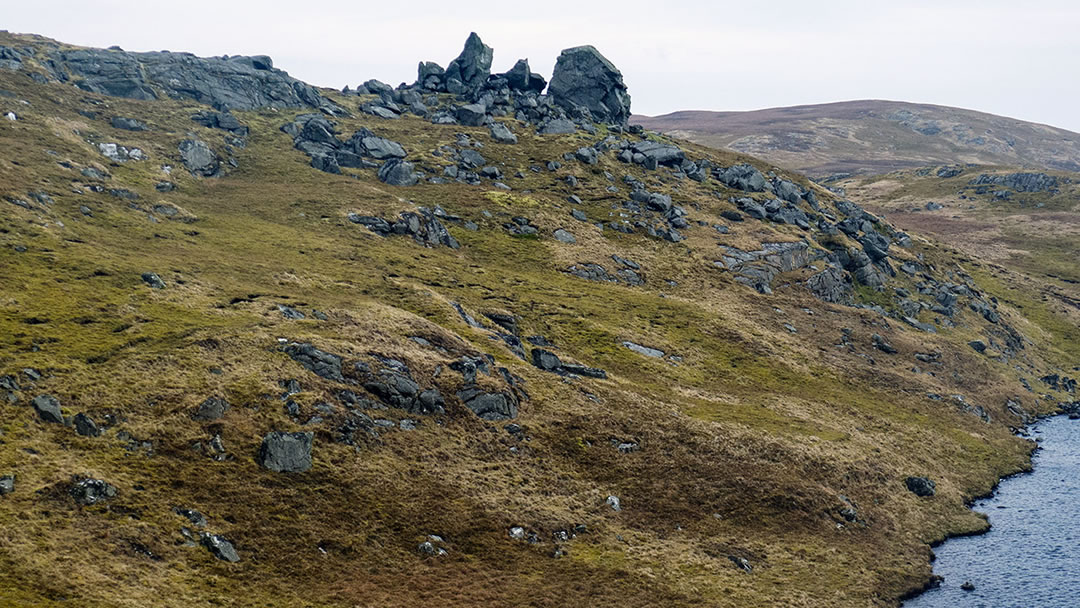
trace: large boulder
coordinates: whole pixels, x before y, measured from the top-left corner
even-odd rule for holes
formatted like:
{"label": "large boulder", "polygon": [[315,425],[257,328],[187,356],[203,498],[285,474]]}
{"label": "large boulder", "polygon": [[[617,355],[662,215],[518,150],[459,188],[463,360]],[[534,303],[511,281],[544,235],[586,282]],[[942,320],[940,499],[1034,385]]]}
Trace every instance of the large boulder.
{"label": "large boulder", "polygon": [[490,68],[493,56],[493,50],[483,43],[479,36],[474,31],[469,36],[460,55],[447,66],[445,73],[445,78],[449,89],[451,81],[455,80],[467,90],[474,90],[479,88],[486,80],[490,74]]}
{"label": "large boulder", "polygon": [[305,432],[290,433],[284,432],[272,432],[265,436],[261,445],[258,456],[258,461],[260,465],[272,471],[290,473],[308,471],[312,465],[312,450],[313,432]]}
{"label": "large boulder", "polygon": [[620,71],[592,46],[579,46],[562,51],[557,60],[549,87],[549,93],[557,104],[569,110],[579,107],[587,108],[595,121],[625,126],[630,115],[630,97]]}
{"label": "large boulder", "polygon": [[378,170],[378,178],[386,184],[400,186],[408,186],[415,185],[418,181],[415,171],[415,167],[412,163],[400,159],[392,158],[384,163]]}

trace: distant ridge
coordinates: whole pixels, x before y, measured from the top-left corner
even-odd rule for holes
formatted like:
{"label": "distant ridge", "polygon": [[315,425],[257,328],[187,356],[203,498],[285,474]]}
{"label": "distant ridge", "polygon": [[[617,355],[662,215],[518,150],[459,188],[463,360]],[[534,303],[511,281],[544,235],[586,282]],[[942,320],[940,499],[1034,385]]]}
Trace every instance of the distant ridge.
{"label": "distant ridge", "polygon": [[835,174],[873,174],[920,166],[964,163],[1026,166],[1035,168],[1080,171],[1080,134],[1054,127],[971,110],[936,105],[880,100],[862,100],[737,112],[681,111],[654,117],[633,115],[631,123],[710,146],[727,148],[764,158],[782,167],[802,171],[818,178]]}

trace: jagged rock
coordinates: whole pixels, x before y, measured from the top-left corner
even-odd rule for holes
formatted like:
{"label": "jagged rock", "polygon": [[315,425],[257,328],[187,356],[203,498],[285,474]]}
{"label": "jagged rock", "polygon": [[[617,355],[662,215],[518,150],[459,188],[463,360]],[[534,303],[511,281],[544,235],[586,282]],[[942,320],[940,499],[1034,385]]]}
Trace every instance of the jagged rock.
{"label": "jagged rock", "polygon": [[64,420],[59,402],[54,396],[47,394],[36,396],[32,401],[32,406],[42,421],[51,423],[64,424]]}
{"label": "jagged rock", "polygon": [[415,171],[414,165],[410,162],[398,159],[390,159],[381,166],[378,171],[378,178],[386,184],[398,186],[410,186],[415,185],[418,181]]}
{"label": "jagged rock", "polygon": [[110,123],[112,127],[130,131],[144,131],[148,129],[146,125],[137,119],[118,116],[111,117]]}
{"label": "jagged rock", "polygon": [[416,83],[417,86],[430,91],[438,91],[444,89],[445,71],[441,66],[433,62],[420,62],[418,65],[418,77]]}
{"label": "jagged rock", "polygon": [[219,560],[235,563],[241,561],[232,543],[220,535],[214,535],[207,533],[202,533],[200,539],[203,546]]}
{"label": "jagged rock", "polygon": [[84,413],[79,413],[73,418],[72,422],[78,434],[87,437],[98,437],[101,433],[100,429],[92,419]]}
{"label": "jagged rock", "polygon": [[220,159],[209,147],[206,143],[196,139],[186,139],[181,142],[178,148],[184,165],[193,175],[208,177],[214,177],[220,174]]}
{"label": "jagged rock", "polygon": [[217,396],[211,396],[202,402],[198,407],[192,416],[196,421],[213,421],[222,418],[230,406],[225,399]]}
{"label": "jagged rock", "polygon": [[87,478],[77,478],[69,491],[70,494],[77,503],[87,506],[110,499],[116,496],[117,490],[115,487],[101,479]]}
{"label": "jagged rock", "polygon": [[531,72],[527,59],[519,59],[509,71],[499,75],[506,79],[508,86],[513,90],[537,93],[541,93],[547,84],[545,79],[539,74]]}
{"label": "jagged rock", "polygon": [[493,50],[483,43],[479,36],[474,31],[469,36],[460,55],[449,63],[445,71],[445,79],[449,90],[451,81],[457,81],[464,89],[458,91],[450,90],[451,93],[459,94],[469,90],[478,89],[486,80],[490,74],[490,68],[493,56]]}
{"label": "jagged rock", "polygon": [[290,473],[308,471],[312,465],[312,449],[313,433],[309,432],[288,433],[274,431],[264,437],[258,456],[258,461],[260,465],[272,471]]}
{"label": "jagged rock", "polygon": [[934,496],[936,492],[936,483],[926,477],[916,477],[912,476],[905,479],[905,484],[908,490],[920,497],[927,497]]}
{"label": "jagged rock", "polygon": [[579,46],[562,51],[557,60],[549,87],[549,93],[556,104],[568,110],[584,107],[590,112],[593,120],[622,126],[626,124],[630,114],[630,97],[620,71],[592,46]]}
{"label": "jagged rock", "polygon": [[308,370],[323,378],[338,382],[345,382],[342,373],[342,358],[338,355],[319,350],[309,343],[291,343],[283,349],[285,353]]}
{"label": "jagged rock", "polygon": [[490,126],[490,134],[493,140],[498,143],[509,144],[514,144],[518,143],[518,138],[504,123],[496,122]]}

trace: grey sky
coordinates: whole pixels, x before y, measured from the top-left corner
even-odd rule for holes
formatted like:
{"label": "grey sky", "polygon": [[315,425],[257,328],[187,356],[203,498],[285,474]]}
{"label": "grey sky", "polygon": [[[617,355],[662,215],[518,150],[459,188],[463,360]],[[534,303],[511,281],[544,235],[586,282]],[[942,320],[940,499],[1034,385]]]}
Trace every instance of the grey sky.
{"label": "grey sky", "polygon": [[488,3],[416,0],[406,2],[321,0],[313,3],[186,0],[182,3],[130,0],[4,2],[0,28],[40,34],[66,42],[91,46],[119,45],[129,50],[187,50],[201,55],[270,54],[277,66],[313,84],[338,88],[374,77],[392,84],[415,81],[417,61],[430,59],[443,65],[456,56],[469,32],[474,30],[495,50],[494,71],[505,71],[520,57],[528,57],[533,70],[549,76],[559,50],[592,43],[624,73],[636,113],[657,114],[684,109],[738,110],[870,98],[933,103],[975,109],[1080,131],[1080,32],[1080,3],[1075,0],[920,0],[885,2],[871,0],[675,1],[594,2],[557,0]]}

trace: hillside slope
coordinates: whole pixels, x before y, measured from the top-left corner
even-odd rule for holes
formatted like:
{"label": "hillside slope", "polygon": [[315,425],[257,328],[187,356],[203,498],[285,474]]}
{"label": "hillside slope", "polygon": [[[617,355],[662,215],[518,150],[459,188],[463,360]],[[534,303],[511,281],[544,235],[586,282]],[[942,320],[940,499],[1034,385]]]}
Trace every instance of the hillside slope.
{"label": "hillside slope", "polygon": [[1080,171],[1080,134],[1044,125],[960,108],[892,101],[866,100],[737,112],[682,111],[655,117],[633,116],[632,123],[712,147],[732,149],[764,159],[776,165],[820,178],[835,174],[881,174],[915,167],[961,163],[1016,166],[1071,171]]}
{"label": "hillside slope", "polygon": [[[0,490],[0,606],[566,606],[892,606],[930,580],[930,541],[987,526],[966,505],[1004,474],[1024,468],[1034,444],[1012,431],[1035,415],[1073,406],[1076,359],[1060,311],[1035,296],[1046,284],[901,231],[833,192],[752,158],[646,134],[622,124],[630,102],[617,70],[591,47],[564,50],[548,91],[526,64],[489,78],[490,52],[475,35],[449,66],[421,63],[417,84],[393,89],[373,80],[346,92],[308,89],[258,57],[211,58],[79,49],[37,37],[0,34]],[[1021,284],[1033,295],[1016,307],[1001,287]]]}

